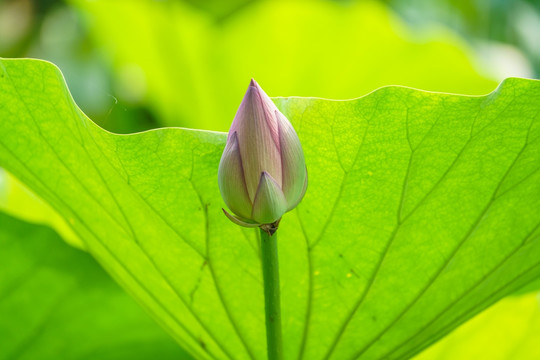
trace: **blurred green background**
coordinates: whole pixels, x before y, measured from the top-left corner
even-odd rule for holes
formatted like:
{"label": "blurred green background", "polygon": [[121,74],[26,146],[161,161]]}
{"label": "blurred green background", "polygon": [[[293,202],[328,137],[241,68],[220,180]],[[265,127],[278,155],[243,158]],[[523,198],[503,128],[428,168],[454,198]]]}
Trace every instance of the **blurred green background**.
{"label": "blurred green background", "polygon": [[[309,96],[340,99],[359,97],[385,85],[403,85],[427,90],[479,95],[492,91],[502,79],[512,76],[540,78],[540,0],[403,0],[359,1],[331,0],[309,1],[219,0],[1,0],[0,5],[0,57],[29,57],[49,60],[60,67],[76,102],[87,115],[108,131],[130,133],[163,126],[175,126],[226,131],[251,77],[255,78],[270,96]],[[115,349],[99,353],[101,358],[135,358],[127,349],[136,343],[150,353],[155,345],[167,351],[161,358],[186,356],[171,347],[171,340],[146,323],[147,319],[90,259],[77,260],[87,254],[68,248],[61,248],[63,260],[44,267],[54,274],[17,295],[24,299],[39,297],[38,305],[49,300],[38,295],[51,286],[61,288],[75,277],[99,286],[79,289],[82,297],[98,288],[106,290],[91,296],[102,297],[111,309],[125,309],[128,323],[118,324],[111,319],[96,323],[96,319],[107,319],[107,311],[94,304],[83,304],[94,315],[94,322],[84,323],[111,338],[116,331],[127,334],[115,344],[99,339],[87,353],[67,351],[66,341],[48,356],[38,345],[29,358],[57,358],[61,353],[67,358],[92,358],[96,348]],[[540,329],[538,298],[510,301],[494,310],[493,320],[480,319],[461,332],[471,340],[474,334],[490,334],[488,329],[499,329],[496,335],[505,339],[511,324],[524,324],[523,335],[513,337],[515,344],[534,344],[530,329]],[[0,207],[19,218],[51,226],[72,244],[80,245],[65,223],[49,208],[30,195],[13,180],[0,172]],[[28,311],[26,305],[6,290],[22,276],[13,264],[13,273],[0,272],[0,320],[0,346],[8,334],[16,352],[26,345],[22,328],[40,325],[40,311]],[[24,229],[25,224],[1,215],[0,221],[0,247],[16,248],[18,257],[32,259],[41,246],[36,239],[43,238],[53,248],[63,246],[58,237],[44,228]],[[45,325],[45,335],[74,331],[59,320]],[[126,324],[142,324],[151,334],[151,341],[144,342],[145,334],[125,332]],[[423,359],[442,358],[441,353],[457,347],[448,343],[424,355]],[[28,249],[18,248],[9,239],[14,230],[18,239],[27,240]],[[456,350],[461,358],[477,358],[470,344],[468,350]],[[484,358],[494,359],[502,350]],[[11,358],[0,351],[0,359]],[[459,342],[459,334],[449,341]],[[487,335],[478,342],[490,341]],[[23,268],[22,273],[34,271]]]}
{"label": "blurred green background", "polygon": [[533,0],[479,0],[465,1],[445,0],[327,1],[197,0],[121,0],[103,1],[3,0],[0,4],[0,57],[31,57],[49,60],[61,67],[77,104],[93,119],[107,129],[117,132],[134,132],[160,126],[181,126],[226,131],[249,79],[255,77],[271,96],[310,96],[341,99],[358,97],[384,85],[402,85],[436,91],[482,94],[490,91],[507,76],[538,77],[540,70],[540,2]]}

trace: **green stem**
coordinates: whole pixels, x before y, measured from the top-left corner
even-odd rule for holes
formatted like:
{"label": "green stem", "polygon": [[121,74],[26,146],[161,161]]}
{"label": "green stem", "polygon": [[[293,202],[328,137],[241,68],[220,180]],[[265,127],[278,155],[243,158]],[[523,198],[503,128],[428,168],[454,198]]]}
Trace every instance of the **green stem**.
{"label": "green stem", "polygon": [[266,320],[267,346],[268,360],[283,360],[281,323],[280,294],[279,267],[277,245],[277,234],[270,235],[261,228],[261,252],[264,283],[265,306]]}

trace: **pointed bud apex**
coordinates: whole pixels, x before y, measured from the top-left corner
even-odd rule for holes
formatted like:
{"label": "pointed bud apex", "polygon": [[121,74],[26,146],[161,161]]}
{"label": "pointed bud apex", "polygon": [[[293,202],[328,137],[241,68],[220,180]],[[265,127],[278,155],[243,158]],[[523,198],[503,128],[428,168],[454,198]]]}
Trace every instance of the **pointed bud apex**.
{"label": "pointed bud apex", "polygon": [[284,213],[295,208],[304,195],[307,185],[307,175],[303,152],[296,132],[286,117],[280,113],[272,101],[253,79],[250,84],[229,131],[228,140],[219,165],[218,176],[219,187],[225,203],[236,216],[224,212],[233,222],[248,227],[274,223],[280,219]]}

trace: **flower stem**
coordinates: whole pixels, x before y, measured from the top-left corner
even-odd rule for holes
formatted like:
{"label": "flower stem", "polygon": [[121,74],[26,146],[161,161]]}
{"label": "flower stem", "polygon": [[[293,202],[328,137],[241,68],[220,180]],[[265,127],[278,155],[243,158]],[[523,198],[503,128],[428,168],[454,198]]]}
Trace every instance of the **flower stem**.
{"label": "flower stem", "polygon": [[269,360],[283,360],[282,339],[281,323],[280,292],[279,267],[277,245],[277,234],[270,235],[269,233],[261,229],[261,253],[264,283],[265,307],[266,319],[267,351]]}

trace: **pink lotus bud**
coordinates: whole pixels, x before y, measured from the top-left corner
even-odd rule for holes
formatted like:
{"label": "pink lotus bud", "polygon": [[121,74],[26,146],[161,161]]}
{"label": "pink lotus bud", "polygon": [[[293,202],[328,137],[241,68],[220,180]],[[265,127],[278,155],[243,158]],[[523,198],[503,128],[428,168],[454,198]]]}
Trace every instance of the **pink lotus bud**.
{"label": "pink lotus bud", "polygon": [[280,219],[284,213],[295,208],[304,195],[307,185],[307,174],[303,152],[296,132],[286,117],[280,113],[272,101],[253,79],[250,84],[229,131],[227,143],[220,162],[218,173],[219,188],[226,205],[236,216],[230,214],[224,210],[225,214],[234,222],[243,226],[252,227],[274,223]]}

